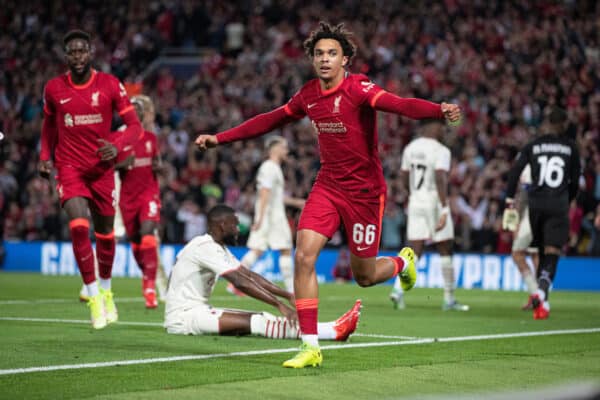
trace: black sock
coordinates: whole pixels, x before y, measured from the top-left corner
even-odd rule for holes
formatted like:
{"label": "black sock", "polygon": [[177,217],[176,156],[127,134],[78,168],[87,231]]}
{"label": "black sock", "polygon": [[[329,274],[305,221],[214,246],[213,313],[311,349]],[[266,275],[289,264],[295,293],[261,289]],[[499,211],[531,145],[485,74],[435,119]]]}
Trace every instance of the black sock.
{"label": "black sock", "polygon": [[549,289],[552,284],[553,280],[555,276],[559,255],[557,254],[544,254],[540,261],[538,273],[538,285],[540,289],[544,291],[546,301],[548,300],[549,294]]}

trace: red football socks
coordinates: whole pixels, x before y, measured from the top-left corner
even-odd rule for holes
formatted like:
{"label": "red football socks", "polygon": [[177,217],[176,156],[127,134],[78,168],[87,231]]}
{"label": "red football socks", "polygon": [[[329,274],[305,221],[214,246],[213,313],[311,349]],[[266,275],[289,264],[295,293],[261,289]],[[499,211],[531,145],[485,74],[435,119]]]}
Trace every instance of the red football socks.
{"label": "red football socks", "polygon": [[403,271],[405,264],[405,262],[403,258],[396,256],[389,256],[388,258],[393,261],[393,262],[395,266],[394,272],[394,276],[399,274],[399,273]]}
{"label": "red football socks", "polygon": [[96,249],[100,278],[105,279],[110,279],[112,270],[115,253],[115,240],[114,231],[107,234],[102,234],[95,231],[96,241]]}
{"label": "red football socks", "polygon": [[94,256],[91,243],[89,236],[89,221],[84,218],[76,218],[69,222],[73,251],[83,280],[86,285],[96,281],[94,263]]}
{"label": "red football socks", "polygon": [[305,335],[317,335],[318,333],[317,329],[318,309],[318,298],[314,298],[310,299],[296,299],[296,308],[298,316],[300,328],[301,333]]}
{"label": "red football socks", "polygon": [[157,240],[155,236],[151,234],[143,236],[139,247],[140,259],[142,263],[143,277],[144,275],[144,282],[148,281],[153,283],[156,278],[157,267],[158,261],[157,244]]}

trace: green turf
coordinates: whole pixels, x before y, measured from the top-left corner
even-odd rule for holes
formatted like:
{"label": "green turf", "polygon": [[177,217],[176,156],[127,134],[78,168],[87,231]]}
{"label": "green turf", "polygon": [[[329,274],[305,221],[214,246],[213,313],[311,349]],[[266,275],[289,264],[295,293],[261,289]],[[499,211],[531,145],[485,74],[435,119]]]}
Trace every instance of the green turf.
{"label": "green turf", "polygon": [[[528,389],[572,381],[600,381],[600,333],[594,333],[396,345],[362,348],[325,348],[323,368],[290,371],[281,367],[281,362],[291,355],[300,342],[249,337],[184,337],[167,335],[159,326],[112,325],[101,331],[93,331],[88,323],[9,321],[0,319],[0,370],[22,368],[195,355],[204,355],[278,349],[289,350],[279,354],[260,354],[162,363],[0,375],[0,398],[13,399],[57,398],[64,399],[100,398],[107,399],[272,399],[378,399],[408,397],[440,393],[458,394]],[[458,291],[459,299],[472,307],[467,313],[441,311],[441,290],[417,289],[406,295],[407,310],[394,311],[388,299],[389,285],[363,289],[355,285],[331,285],[321,285],[319,320],[332,320],[348,309],[356,298],[362,298],[364,306],[357,333],[432,338],[440,338],[571,329],[600,328],[600,293],[578,292],[553,292],[551,318],[546,321],[532,321],[531,313],[518,310],[526,297],[523,293],[479,291]],[[87,306],[77,301],[80,279],[76,277],[52,277],[29,274],[0,273],[0,317],[88,320]],[[140,281],[131,279],[115,279],[114,286],[121,322],[161,323],[163,310],[145,310],[140,295]],[[229,297],[221,283],[216,289],[214,305],[275,312],[253,299]],[[399,341],[394,339],[353,335],[349,344],[368,344]],[[12,300],[32,300],[22,304]],[[339,343],[321,342],[333,346]]]}

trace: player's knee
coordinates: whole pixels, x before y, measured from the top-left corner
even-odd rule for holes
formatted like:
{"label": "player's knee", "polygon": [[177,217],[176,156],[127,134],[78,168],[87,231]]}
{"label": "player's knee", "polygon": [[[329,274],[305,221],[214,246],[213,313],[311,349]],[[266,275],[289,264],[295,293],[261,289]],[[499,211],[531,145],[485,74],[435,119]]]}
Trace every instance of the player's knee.
{"label": "player's knee", "polygon": [[297,248],[295,255],[295,267],[298,271],[298,269],[304,269],[308,268],[309,269],[314,268],[316,261],[317,255]]}

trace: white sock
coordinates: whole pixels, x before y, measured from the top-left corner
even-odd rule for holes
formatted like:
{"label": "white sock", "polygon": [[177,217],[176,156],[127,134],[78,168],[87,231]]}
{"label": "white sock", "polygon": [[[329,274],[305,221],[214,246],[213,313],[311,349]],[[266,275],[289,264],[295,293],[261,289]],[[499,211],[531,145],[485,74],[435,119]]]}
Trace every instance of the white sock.
{"label": "white sock", "polygon": [[440,261],[442,273],[444,284],[444,299],[445,303],[450,304],[454,303],[455,301],[454,295],[455,285],[454,269],[452,263],[452,256],[441,256]]}
{"label": "white sock", "polygon": [[294,275],[292,257],[289,255],[280,255],[279,260],[279,265],[283,280],[287,291],[294,293]]}
{"label": "white sock", "polygon": [[538,292],[534,293],[538,295],[540,300],[543,301],[545,301],[546,297],[545,292],[543,290],[539,289],[537,289],[537,291]]}
{"label": "white sock", "polygon": [[318,339],[325,340],[335,340],[337,333],[334,328],[335,323],[333,322],[324,322],[322,323],[318,323],[317,328],[318,335]]}
{"label": "white sock", "polygon": [[318,339],[318,335],[312,334],[308,335],[302,334],[301,336],[303,343],[305,343],[313,347],[320,347],[319,344]]}
{"label": "white sock", "polygon": [[251,250],[249,250],[243,257],[240,261],[243,266],[249,269],[255,264],[258,258],[258,257],[255,251]]}
{"label": "white sock", "polygon": [[88,284],[85,284],[86,289],[89,297],[91,297],[95,296],[99,294],[99,289],[97,280],[94,280],[94,281]]}
{"label": "white sock", "polygon": [[298,339],[300,335],[298,327],[292,325],[285,317],[279,317],[264,311],[263,313],[253,314],[250,321],[251,334],[276,339]]}
{"label": "white sock", "polygon": [[[253,314],[250,321],[251,329],[251,334],[276,339],[297,339],[301,336],[298,327],[291,325],[288,320],[283,317],[276,316],[267,312],[262,312],[264,313]],[[322,323],[318,323],[317,329],[318,331],[318,339],[327,340],[335,340],[337,334],[334,328],[334,322],[326,322]],[[316,345],[318,347],[318,340]]]}
{"label": "white sock", "polygon": [[532,273],[531,272],[527,272],[527,273],[523,275],[523,279],[527,287],[527,289],[530,294],[534,294],[537,292],[538,288],[537,282]]}
{"label": "white sock", "polygon": [[111,278],[106,279],[102,278],[99,279],[100,283],[100,287],[104,290],[111,290]]}

